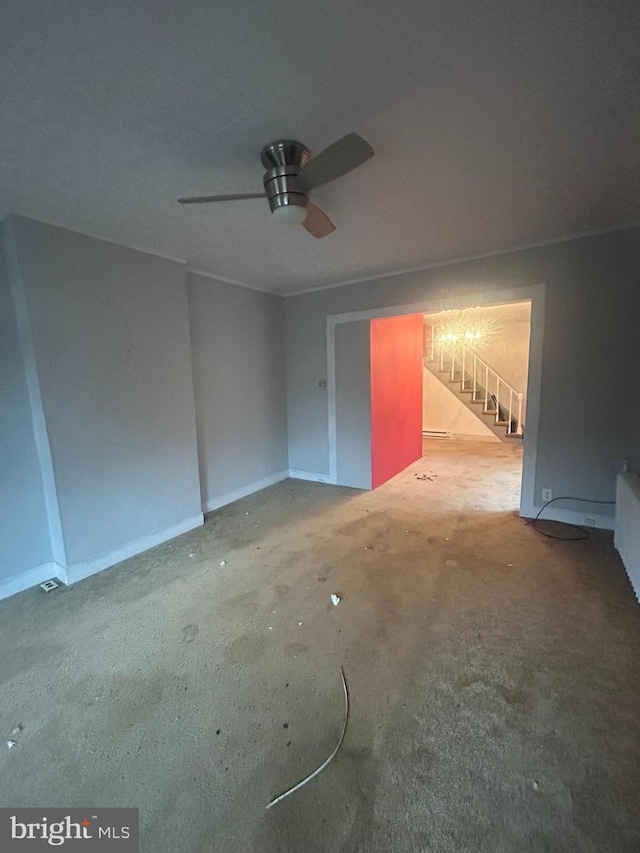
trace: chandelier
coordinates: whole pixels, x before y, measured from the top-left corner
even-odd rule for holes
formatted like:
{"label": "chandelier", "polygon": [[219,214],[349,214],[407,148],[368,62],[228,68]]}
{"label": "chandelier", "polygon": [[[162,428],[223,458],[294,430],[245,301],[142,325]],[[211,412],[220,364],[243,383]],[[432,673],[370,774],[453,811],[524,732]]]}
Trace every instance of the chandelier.
{"label": "chandelier", "polygon": [[499,338],[500,324],[496,318],[474,316],[462,310],[444,318],[436,324],[432,325],[432,344],[433,352],[439,354],[453,350],[470,349],[479,350],[494,346]]}

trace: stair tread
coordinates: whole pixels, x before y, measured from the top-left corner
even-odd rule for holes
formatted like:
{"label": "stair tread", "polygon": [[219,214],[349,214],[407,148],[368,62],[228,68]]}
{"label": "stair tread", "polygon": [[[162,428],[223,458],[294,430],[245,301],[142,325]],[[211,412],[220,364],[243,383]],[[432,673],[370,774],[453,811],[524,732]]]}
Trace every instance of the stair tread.
{"label": "stair tread", "polygon": [[500,437],[523,440],[524,434],[520,432],[507,432],[514,419],[496,421],[495,418],[499,411],[505,411],[505,407],[501,404],[493,409],[484,409],[485,402],[492,402],[493,395],[488,393],[485,399],[485,391],[481,388],[479,397],[474,398],[474,393],[478,394],[478,389],[474,392],[473,387],[462,387],[465,381],[471,384],[473,378],[469,376],[464,379],[460,376],[451,377],[451,366],[439,369],[439,360],[425,360],[425,365],[430,368],[432,373],[439,376],[444,384],[457,387],[451,389],[453,393],[460,396],[467,395],[467,399],[463,401],[466,406],[470,403],[482,406],[482,411],[476,414],[486,416],[485,424]]}

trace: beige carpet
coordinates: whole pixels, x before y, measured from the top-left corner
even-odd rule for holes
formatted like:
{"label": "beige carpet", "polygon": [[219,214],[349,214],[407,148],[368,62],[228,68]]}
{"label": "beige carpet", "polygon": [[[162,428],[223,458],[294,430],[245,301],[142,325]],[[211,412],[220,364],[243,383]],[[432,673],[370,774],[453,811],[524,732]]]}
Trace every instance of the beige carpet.
{"label": "beige carpet", "polygon": [[[517,516],[521,449],[510,445],[426,441],[426,457],[373,494],[289,480],[210,515],[204,527],[72,587],[46,594],[37,588],[0,604],[0,803],[15,806],[139,806],[143,849],[150,853],[280,851],[429,851],[433,853],[637,853],[640,847],[638,722],[640,707],[640,612],[608,533],[595,531],[589,541],[565,544],[540,537]],[[334,749],[344,713],[339,667],[343,665],[350,688],[351,712],[343,748],[323,775],[267,812],[266,803],[316,767]],[[18,723],[24,725],[12,750],[3,746]],[[329,601],[332,591],[343,596],[337,608]]]}

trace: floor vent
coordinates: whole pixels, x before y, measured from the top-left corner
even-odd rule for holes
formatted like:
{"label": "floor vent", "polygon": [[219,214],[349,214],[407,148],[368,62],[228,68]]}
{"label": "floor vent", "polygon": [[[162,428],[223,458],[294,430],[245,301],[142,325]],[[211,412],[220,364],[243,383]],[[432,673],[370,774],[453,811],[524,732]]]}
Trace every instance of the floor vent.
{"label": "floor vent", "polygon": [[451,439],[452,437],[451,433],[445,431],[423,430],[422,434],[424,438],[432,438],[447,439]]}
{"label": "floor vent", "polygon": [[50,579],[39,585],[46,592],[52,591],[60,586],[54,579]]}

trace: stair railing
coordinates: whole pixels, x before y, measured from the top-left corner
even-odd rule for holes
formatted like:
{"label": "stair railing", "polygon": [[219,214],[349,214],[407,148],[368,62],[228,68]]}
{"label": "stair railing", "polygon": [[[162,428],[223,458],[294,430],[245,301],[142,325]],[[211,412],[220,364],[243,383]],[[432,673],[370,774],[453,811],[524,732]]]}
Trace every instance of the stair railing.
{"label": "stair railing", "polygon": [[[524,402],[524,394],[517,391],[472,350],[462,347],[458,349],[454,347],[450,351],[450,378],[452,382],[458,379],[457,374],[459,370],[462,391],[472,391],[472,401],[483,399],[484,413],[493,413],[494,409],[489,407],[490,403],[495,406],[495,420],[496,424],[505,422],[500,416],[507,412],[507,435],[522,435]],[[440,371],[449,370],[444,348],[440,348]],[[434,349],[432,340],[431,345],[431,360],[434,361]],[[472,382],[472,387],[467,387],[467,381]]]}

